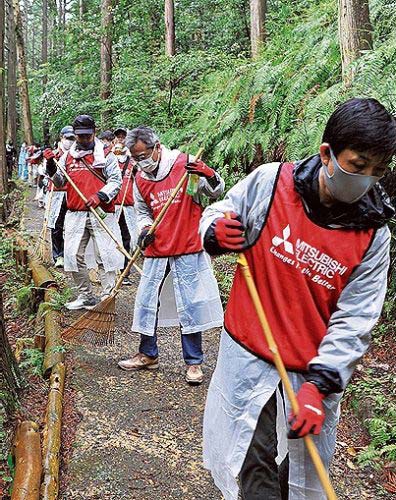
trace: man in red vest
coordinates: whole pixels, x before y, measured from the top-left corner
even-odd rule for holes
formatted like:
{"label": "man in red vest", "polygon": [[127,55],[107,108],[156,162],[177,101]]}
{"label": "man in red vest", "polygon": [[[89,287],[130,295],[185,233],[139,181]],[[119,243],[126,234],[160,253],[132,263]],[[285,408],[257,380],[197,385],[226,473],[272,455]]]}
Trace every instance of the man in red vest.
{"label": "man in red vest", "polygon": [[[224,182],[214,170],[201,161],[193,162],[193,158],[177,150],[170,150],[161,144],[153,130],[147,127],[138,127],[128,133],[126,144],[139,169],[135,179],[134,195],[138,227],[140,231],[138,243],[144,251],[145,258],[143,272],[136,296],[132,330],[141,334],[139,350],[132,358],[119,362],[119,367],[126,370],[158,369],[157,326],[180,326],[183,355],[187,368],[185,381],[195,386],[204,380],[201,365],[203,361],[202,342],[202,332],[222,325],[223,313],[217,285],[213,274],[209,257],[203,250],[198,228],[202,210],[202,195],[214,199],[220,196],[224,188]],[[186,171],[199,176],[195,194],[187,194],[187,179],[153,235],[146,234],[174,189]]]}
{"label": "man in red vest", "polygon": [[[248,261],[261,301],[299,403],[299,413],[293,413],[276,369],[240,268],[236,272],[226,312],[217,365],[209,389],[204,419],[204,462],[227,500],[238,498],[238,477],[243,499],[281,499],[293,498],[319,500],[326,497],[301,437],[311,433],[327,469],[334,451],[340,399],[356,365],[368,348],[371,330],[379,318],[385,296],[389,254],[390,233],[387,224],[395,212],[386,193],[378,182],[386,172],[396,149],[396,123],[391,114],[375,99],[351,99],[338,107],[328,121],[318,154],[297,163],[274,163],[261,166],[231,189],[224,200],[205,209],[201,223],[205,249],[212,255],[243,250]],[[224,213],[231,214],[231,220],[225,218]]]}
{"label": "man in red vest", "polygon": [[85,261],[85,251],[89,241],[92,238],[102,289],[102,299],[108,296],[115,281],[116,271],[122,267],[123,259],[114,242],[103,229],[90,211],[90,207],[95,209],[100,207],[106,215],[105,222],[120,239],[119,228],[115,217],[114,200],[121,186],[121,175],[115,155],[109,149],[105,150],[102,143],[95,137],[95,123],[92,117],[88,115],[80,115],[74,120],[73,127],[76,140],[69,150],[60,158],[59,163],[67,172],[88,201],[85,203],[80,196],[57,168],[54,159],[55,155],[53,151],[48,149],[44,152],[47,162],[47,172],[57,187],[66,186],[67,200],[67,210],[65,221],[64,270],[73,272],[73,277],[78,293],[77,299],[67,304],[67,308],[72,310],[92,308],[98,303],[91,286]]}
{"label": "man in red vest", "polygon": [[[64,222],[67,209],[66,198],[66,185],[58,188],[50,181],[48,186],[47,199],[48,202],[50,190],[53,191],[51,200],[51,204],[48,221],[48,226],[51,230],[52,253],[55,263],[55,267],[63,267],[64,263],[64,239],[63,235],[64,227]],[[72,126],[64,126],[60,132],[60,140],[54,153],[56,159],[59,160],[67,150],[69,151],[74,142],[75,138],[74,132]]]}

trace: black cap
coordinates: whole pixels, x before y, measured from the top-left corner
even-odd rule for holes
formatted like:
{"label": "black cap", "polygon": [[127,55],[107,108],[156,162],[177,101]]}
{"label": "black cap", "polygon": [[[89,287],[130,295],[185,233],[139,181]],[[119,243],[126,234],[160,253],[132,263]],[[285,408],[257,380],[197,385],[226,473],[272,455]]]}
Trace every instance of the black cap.
{"label": "black cap", "polygon": [[95,128],[96,128],[94,119],[89,115],[80,115],[75,118],[75,119],[73,123],[73,129],[75,134],[77,135],[88,134],[92,134],[95,132]]}
{"label": "black cap", "polygon": [[127,129],[124,127],[117,127],[114,131],[114,135],[116,135],[121,132],[125,134],[126,136],[127,134]]}

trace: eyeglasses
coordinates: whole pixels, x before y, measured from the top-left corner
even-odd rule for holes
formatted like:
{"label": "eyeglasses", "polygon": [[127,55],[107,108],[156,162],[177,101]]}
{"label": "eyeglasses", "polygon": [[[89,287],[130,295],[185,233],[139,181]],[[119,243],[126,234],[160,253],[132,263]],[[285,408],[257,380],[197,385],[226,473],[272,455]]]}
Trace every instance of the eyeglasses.
{"label": "eyeglasses", "polygon": [[[138,155],[131,155],[132,158],[136,161],[142,161],[147,159],[151,157],[154,151],[154,147],[150,148],[148,148],[148,152],[146,153],[142,153]],[[149,152],[150,150],[151,152],[151,153]]]}

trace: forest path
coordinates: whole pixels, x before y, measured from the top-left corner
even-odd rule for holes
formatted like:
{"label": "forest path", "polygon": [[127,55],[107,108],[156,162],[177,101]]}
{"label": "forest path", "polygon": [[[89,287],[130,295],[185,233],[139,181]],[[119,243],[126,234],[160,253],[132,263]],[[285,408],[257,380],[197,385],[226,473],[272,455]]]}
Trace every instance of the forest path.
{"label": "forest path", "polygon": [[[76,433],[73,448],[60,498],[65,500],[76,499],[120,500],[173,499],[184,498],[201,500],[222,498],[209,475],[202,465],[202,419],[208,384],[215,364],[218,347],[219,331],[205,332],[203,345],[205,356],[205,381],[201,386],[191,387],[184,380],[185,367],[182,356],[179,329],[159,329],[160,367],[158,371],[124,372],[117,368],[117,360],[137,353],[139,337],[131,333],[134,300],[139,278],[138,273],[132,272],[133,286],[123,288],[117,300],[116,342],[114,346],[106,348],[73,347],[67,356],[73,366],[71,382],[77,394],[76,403],[81,420]],[[25,220],[26,228],[36,234],[40,232],[44,211],[35,206],[32,190]]]}
{"label": "forest path", "polygon": [[[185,367],[182,357],[179,331],[175,329],[159,329],[160,367],[157,372],[123,372],[117,368],[117,360],[137,353],[139,338],[131,333],[133,307],[139,276],[135,271],[132,275],[133,286],[123,288],[117,301],[116,345],[106,348],[79,347],[68,350],[67,363],[72,370],[68,380],[76,394],[76,410],[81,416],[75,435],[72,452],[67,464],[63,464],[60,499],[130,500],[167,499],[212,500],[222,499],[208,472],[202,467],[202,420],[208,384],[215,365],[220,331],[214,330],[204,334],[205,381],[200,387],[189,387],[184,380]],[[353,459],[347,451],[362,444],[362,431],[357,420],[348,412],[341,421],[336,455],[332,468],[332,480],[340,500],[382,499],[391,497],[378,491],[374,478],[352,464]],[[36,235],[40,232],[44,213],[33,200],[34,194],[32,189],[26,208],[25,224],[27,230]],[[63,429],[63,434],[69,434],[71,429]]]}

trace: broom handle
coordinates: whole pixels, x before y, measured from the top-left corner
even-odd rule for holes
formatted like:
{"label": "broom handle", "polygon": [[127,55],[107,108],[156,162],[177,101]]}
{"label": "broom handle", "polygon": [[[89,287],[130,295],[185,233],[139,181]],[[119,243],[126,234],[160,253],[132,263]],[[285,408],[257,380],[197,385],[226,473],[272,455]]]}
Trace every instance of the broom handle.
{"label": "broom handle", "polygon": [[[156,228],[162,220],[168,208],[171,204],[181,188],[186,179],[189,174],[185,172],[179,181],[169,197],[167,201],[154,221],[147,234],[148,235],[153,234]],[[139,256],[141,252],[141,248],[137,247],[131,259],[117,281],[113,290],[114,295],[121,286],[124,278],[129,272],[131,266],[134,262]],[[202,155],[204,150],[205,149],[201,147],[198,151],[194,159],[196,162]]]}
{"label": "broom handle", "polygon": [[[294,413],[297,414],[299,409],[298,402],[288,376],[287,372],[270,327],[264,310],[245,255],[241,252],[238,257],[238,262],[241,266],[244,277],[262,327],[266,341],[273,356],[275,365],[284,386],[287,395]],[[329,500],[337,500],[336,494],[331,483],[316,446],[311,437],[308,435],[304,437],[305,445],[311,457],[321,483]],[[224,217],[230,218],[228,212]]]}
{"label": "broom handle", "polygon": [[[117,238],[107,225],[106,225],[97,212],[93,207],[89,207],[90,212],[93,214],[99,223],[105,231],[111,238],[116,244],[117,249],[128,259],[131,260],[132,256],[127,251],[122,244],[118,242]],[[84,202],[86,204],[88,200],[71,178],[67,172],[59,163],[56,159],[54,159],[55,163],[59,169],[66,178],[73,188]],[[139,267],[135,266],[139,273],[142,274],[142,272]]]}
{"label": "broom handle", "polygon": [[[132,175],[132,171],[131,173],[131,176],[128,178],[125,190],[122,201],[120,206],[120,210],[117,219],[119,222],[123,209],[123,208],[125,201],[127,193],[131,179]],[[133,170],[133,165],[132,168]]]}
{"label": "broom handle", "polygon": [[44,217],[44,228],[45,228],[43,232],[44,234],[44,240],[47,232],[47,225],[51,208],[52,201],[54,189],[54,185],[52,181],[51,189],[48,198],[45,212]]}

